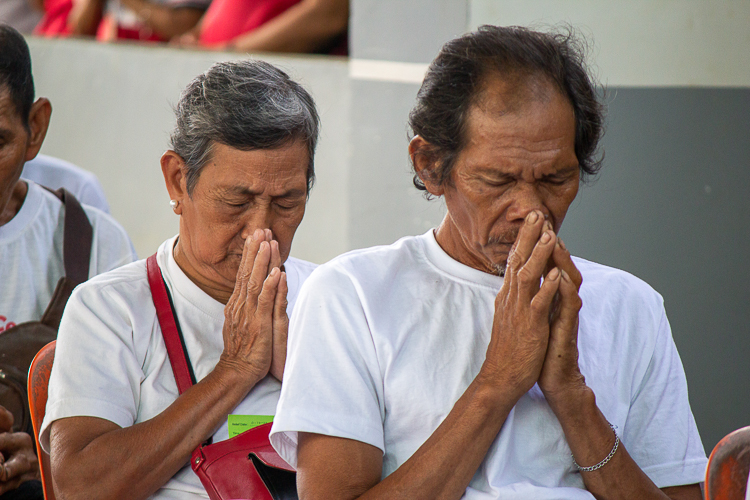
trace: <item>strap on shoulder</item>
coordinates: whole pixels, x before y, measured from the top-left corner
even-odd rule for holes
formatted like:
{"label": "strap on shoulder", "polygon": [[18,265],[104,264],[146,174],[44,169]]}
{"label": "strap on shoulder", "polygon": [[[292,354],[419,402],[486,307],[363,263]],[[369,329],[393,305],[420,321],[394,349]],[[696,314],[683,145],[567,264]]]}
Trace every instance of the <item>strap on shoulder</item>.
{"label": "strap on shoulder", "polygon": [[155,253],[147,259],[147,273],[153,301],[170,361],[178,388],[179,394],[183,393],[195,383],[195,378],[185,350],[184,343],[176,318],[169,294],[157,261]]}
{"label": "strap on shoulder", "polygon": [[78,200],[70,192],[63,188],[53,190],[46,186],[39,185],[60,199],[65,207],[63,257],[66,278],[70,278],[75,286],[86,281],[89,275],[90,260],[93,237],[93,230],[90,222]]}
{"label": "strap on shoulder", "polygon": [[61,198],[65,206],[63,257],[66,276],[72,280],[76,285],[85,282],[89,276],[90,261],[93,236],[93,230],[88,218],[76,197],[63,188],[59,188]]}

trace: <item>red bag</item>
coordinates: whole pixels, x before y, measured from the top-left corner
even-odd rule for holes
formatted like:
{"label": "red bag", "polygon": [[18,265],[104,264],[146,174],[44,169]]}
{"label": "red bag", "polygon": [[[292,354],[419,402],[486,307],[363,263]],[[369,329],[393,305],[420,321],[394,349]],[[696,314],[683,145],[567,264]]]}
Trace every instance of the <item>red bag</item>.
{"label": "red bag", "polygon": [[[296,472],[276,452],[271,445],[268,437],[272,423],[268,423],[249,430],[228,440],[212,444],[208,442],[199,445],[191,454],[191,467],[201,481],[211,500],[245,499],[250,500],[298,500],[296,489]],[[147,273],[152,296],[180,395],[195,383],[195,377],[186,352],[183,339],[171,299],[154,254],[147,259]]]}

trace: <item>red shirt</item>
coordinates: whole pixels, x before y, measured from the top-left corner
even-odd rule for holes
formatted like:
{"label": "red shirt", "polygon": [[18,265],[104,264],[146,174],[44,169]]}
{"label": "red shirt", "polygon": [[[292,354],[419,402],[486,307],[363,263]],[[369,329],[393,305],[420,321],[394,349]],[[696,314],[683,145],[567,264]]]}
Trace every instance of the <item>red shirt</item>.
{"label": "red shirt", "polygon": [[210,6],[203,17],[200,38],[201,45],[210,45],[229,41],[244,33],[254,30],[280,14],[301,0],[213,0]]}

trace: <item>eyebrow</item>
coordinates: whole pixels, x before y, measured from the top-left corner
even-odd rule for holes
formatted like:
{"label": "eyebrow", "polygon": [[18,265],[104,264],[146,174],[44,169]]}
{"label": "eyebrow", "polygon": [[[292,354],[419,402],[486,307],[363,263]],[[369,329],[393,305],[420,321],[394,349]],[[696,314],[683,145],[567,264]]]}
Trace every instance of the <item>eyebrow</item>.
{"label": "eyebrow", "polygon": [[[254,197],[263,193],[260,191],[256,191],[243,187],[234,187],[230,188],[223,188],[220,190],[222,194],[231,195],[237,195],[250,197]],[[282,198],[293,198],[305,196],[306,194],[305,190],[299,189],[291,189],[278,195],[271,196],[275,199]]]}

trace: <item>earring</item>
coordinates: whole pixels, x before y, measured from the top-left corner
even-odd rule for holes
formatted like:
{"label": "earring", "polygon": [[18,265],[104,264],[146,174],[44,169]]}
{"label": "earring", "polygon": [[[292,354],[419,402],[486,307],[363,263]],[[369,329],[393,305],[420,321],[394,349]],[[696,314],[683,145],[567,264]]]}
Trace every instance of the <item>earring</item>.
{"label": "earring", "polygon": [[173,200],[170,200],[169,204],[173,210],[178,206],[179,202],[180,201],[176,200],[172,199]]}

